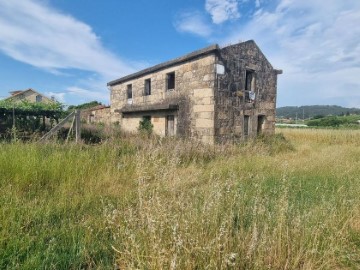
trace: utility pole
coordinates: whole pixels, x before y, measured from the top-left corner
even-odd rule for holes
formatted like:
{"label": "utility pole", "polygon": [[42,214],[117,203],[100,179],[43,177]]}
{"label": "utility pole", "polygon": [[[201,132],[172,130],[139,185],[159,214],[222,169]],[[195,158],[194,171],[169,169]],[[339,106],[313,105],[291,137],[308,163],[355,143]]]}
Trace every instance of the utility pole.
{"label": "utility pole", "polygon": [[305,120],[304,115],[304,107],[303,110],[303,122]]}

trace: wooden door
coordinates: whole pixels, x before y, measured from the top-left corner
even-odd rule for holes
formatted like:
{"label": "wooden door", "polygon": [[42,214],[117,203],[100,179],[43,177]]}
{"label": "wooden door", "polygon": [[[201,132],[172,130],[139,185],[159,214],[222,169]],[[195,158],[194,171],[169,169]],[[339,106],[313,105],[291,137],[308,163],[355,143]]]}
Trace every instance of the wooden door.
{"label": "wooden door", "polygon": [[174,115],[168,115],[166,121],[166,135],[169,136],[174,136],[175,134],[175,126]]}

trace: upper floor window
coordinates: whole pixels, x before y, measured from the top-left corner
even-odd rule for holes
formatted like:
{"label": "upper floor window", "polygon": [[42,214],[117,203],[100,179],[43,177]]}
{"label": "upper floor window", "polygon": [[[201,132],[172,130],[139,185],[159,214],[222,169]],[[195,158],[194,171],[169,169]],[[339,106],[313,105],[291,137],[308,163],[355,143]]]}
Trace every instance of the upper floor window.
{"label": "upper floor window", "polygon": [[128,84],[130,85],[127,85],[127,99],[132,99],[132,84]]}
{"label": "upper floor window", "polygon": [[256,90],[255,89],[255,72],[252,70],[246,70],[245,85],[245,90],[252,91]]}
{"label": "upper floor window", "polygon": [[36,102],[42,102],[42,96],[41,95],[37,95],[36,98]]}
{"label": "upper floor window", "polygon": [[246,70],[245,79],[245,102],[254,102],[255,98],[255,72],[252,70]]}
{"label": "upper floor window", "polygon": [[147,79],[145,80],[145,84],[144,95],[146,96],[151,95],[151,79]]}
{"label": "upper floor window", "polygon": [[168,73],[166,77],[167,83],[166,81],[167,85],[167,89],[168,91],[170,90],[174,90],[175,88],[175,72],[170,72],[172,73]]}

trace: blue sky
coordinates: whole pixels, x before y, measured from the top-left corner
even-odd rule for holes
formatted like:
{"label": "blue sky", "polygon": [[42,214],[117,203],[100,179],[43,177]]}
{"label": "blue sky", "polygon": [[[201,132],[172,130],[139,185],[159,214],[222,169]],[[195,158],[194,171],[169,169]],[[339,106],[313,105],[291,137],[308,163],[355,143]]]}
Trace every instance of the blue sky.
{"label": "blue sky", "polygon": [[60,101],[66,104],[78,104],[93,100],[109,103],[109,92],[106,86],[107,82],[144,68],[182,55],[214,43],[224,46],[253,38],[275,68],[283,69],[284,73],[279,76],[277,106],[294,105],[331,104],[360,108],[360,0],[354,0],[150,0],[0,0],[0,98],[5,98],[11,90],[33,88],[49,96],[53,95]]}

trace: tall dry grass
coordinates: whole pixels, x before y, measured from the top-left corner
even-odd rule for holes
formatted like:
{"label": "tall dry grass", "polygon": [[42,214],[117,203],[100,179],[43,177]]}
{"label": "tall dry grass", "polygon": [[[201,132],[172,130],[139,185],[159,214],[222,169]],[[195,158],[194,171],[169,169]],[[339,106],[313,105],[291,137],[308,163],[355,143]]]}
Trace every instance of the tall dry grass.
{"label": "tall dry grass", "polygon": [[0,155],[0,269],[91,269],[112,268],[115,262],[120,269],[355,269],[360,267],[360,137],[353,131],[290,130],[282,129],[283,135],[234,146],[205,146],[194,142],[171,139],[128,137],[97,146],[75,145],[1,144]]}

